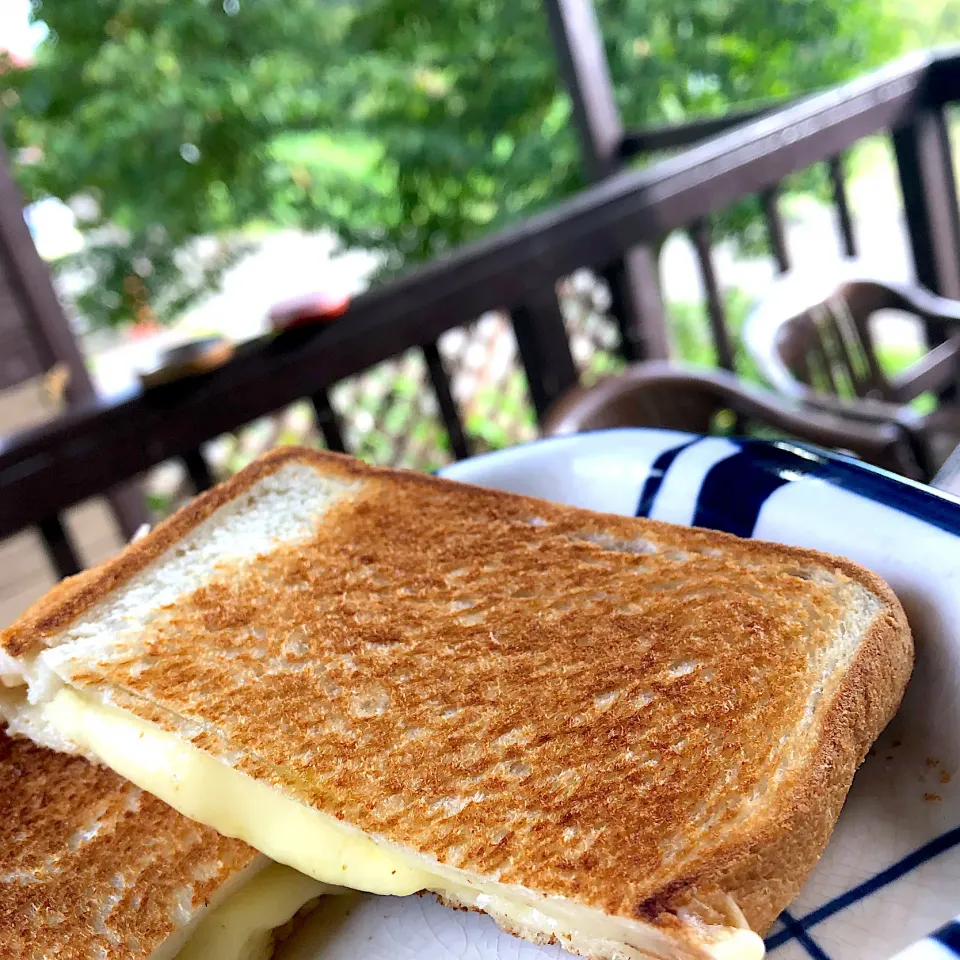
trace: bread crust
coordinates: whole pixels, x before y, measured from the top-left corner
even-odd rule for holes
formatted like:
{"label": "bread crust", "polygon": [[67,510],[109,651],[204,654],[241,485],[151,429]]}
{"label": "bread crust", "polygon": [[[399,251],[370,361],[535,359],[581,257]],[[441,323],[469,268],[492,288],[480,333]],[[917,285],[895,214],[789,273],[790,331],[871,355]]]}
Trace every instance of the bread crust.
{"label": "bread crust", "polygon": [[[733,812],[720,810],[721,841],[714,843],[706,832],[699,842],[685,833],[687,825],[670,819],[680,811],[697,812],[693,798],[682,794],[703,788],[682,751],[682,742],[698,732],[694,726],[662,741],[659,755],[682,769],[681,797],[660,798],[663,826],[677,850],[667,844],[658,855],[654,841],[634,847],[623,839],[631,814],[615,777],[628,774],[619,757],[638,727],[594,725],[608,739],[598,751],[597,766],[611,781],[606,823],[622,833],[617,862],[586,850],[568,858],[557,853],[563,809],[547,809],[542,822],[531,823],[531,842],[517,849],[517,859],[497,861],[496,821],[470,810],[424,824],[422,808],[392,819],[380,812],[392,789],[401,792],[418,763],[439,763],[439,753],[385,751],[385,741],[371,741],[369,759],[352,774],[348,763],[312,793],[310,764],[293,764],[296,776],[278,775],[277,753],[262,747],[252,726],[246,745],[254,750],[241,766],[372,834],[484,876],[491,873],[538,892],[571,898],[605,912],[674,928],[678,911],[695,900],[709,902],[718,891],[734,898],[753,929],[762,933],[797,892],[824,849],[855,772],[871,744],[898,708],[913,665],[913,643],[903,610],[890,588],[878,577],[851,562],[812,551],[639,519],[601,515],[407,472],[371,468],[343,455],[286,447],[269,454],[223,484],[202,495],[114,559],[61,585],[1,635],[0,644],[13,657],[31,654],[165,552],[218,509],[287,463],[306,463],[327,474],[360,481],[365,491],[351,506],[349,533],[368,538],[373,551],[405,524],[407,540],[417,534],[409,515],[418,503],[440,526],[437,537],[473,537],[485,522],[510,551],[519,543],[518,525],[531,516],[547,522],[553,535],[657,542],[662,553],[693,557],[701,568],[718,569],[714,580],[730,594],[710,609],[717,642],[734,652],[712,665],[722,674],[735,652],[724,630],[743,628],[757,633],[756,655],[772,663],[789,615],[795,644],[804,610],[843,609],[802,572],[813,567],[842,585],[856,584],[877,601],[879,610],[837,685],[823,693],[810,746],[763,806],[763,816],[749,820],[750,830],[737,829]],[[161,713],[137,698],[149,695],[150,671],[135,676],[110,668],[82,682],[115,684],[133,692],[128,707],[157,722]],[[664,598],[652,598],[657,618],[650,629],[677,631],[685,624],[683,606]],[[316,701],[317,692],[286,678],[291,707],[283,716],[291,720]],[[742,718],[718,713],[710,719],[722,742],[717,751],[731,750]],[[521,793],[528,805],[549,805],[549,797],[535,785],[503,784],[501,779],[492,782],[508,798]],[[444,801],[445,777],[426,769],[419,788],[435,804]],[[630,632],[622,613],[606,609],[610,645]],[[219,699],[206,721],[228,724],[237,701]],[[521,763],[527,754],[507,745],[484,762]],[[205,608],[206,622],[217,631],[225,625],[210,619],[212,608],[230,618],[226,593]],[[535,744],[549,755],[549,739],[566,729],[556,716]],[[492,630],[489,642],[470,633],[471,642],[487,644],[477,656],[488,658],[502,655]],[[744,765],[753,788],[769,771],[752,756]],[[595,563],[593,542],[576,545],[577,563]],[[548,629],[534,622],[516,624],[518,643],[526,643],[530,629]],[[207,671],[192,689],[193,695],[223,679]],[[669,563],[658,555],[650,560],[662,584]],[[172,676],[156,678],[153,692],[174,690]],[[429,683],[450,694],[444,678],[430,674]],[[215,738],[199,736],[194,743],[215,751]],[[357,542],[352,561],[363,562],[362,543]],[[502,609],[514,615],[519,607],[505,599]],[[751,580],[753,593],[740,591],[741,579]],[[531,558],[530,570],[547,561],[539,554]],[[695,709],[704,709],[702,690],[692,702]],[[764,608],[778,609],[780,619],[765,617]],[[392,643],[378,624],[377,642]],[[446,737],[438,722],[427,734]],[[399,688],[391,688],[395,698],[407,703]],[[378,720],[366,719],[365,728],[377,729]],[[481,556],[470,574],[480,577]],[[380,762],[397,767],[376,773]],[[185,703],[191,692],[189,682],[182,690]],[[570,641],[561,628],[556,642]],[[168,700],[162,709],[175,709],[176,700]],[[540,669],[528,658],[523,669]],[[189,618],[173,624],[187,630]],[[685,677],[675,687],[687,690]],[[288,557],[285,577],[295,560]],[[477,727],[492,735],[493,726]]]}
{"label": "bread crust", "polygon": [[[826,712],[815,749],[797,776],[794,790],[784,798],[776,814],[748,843],[735,843],[721,848],[697,873],[681,881],[667,895],[637,909],[671,914],[691,897],[702,896],[718,888],[732,895],[753,930],[765,935],[781,911],[795,898],[827,846],[856,772],[872,744],[897,713],[914,664],[914,644],[905,613],[888,584],[878,576],[845,559],[833,557],[836,568],[860,582],[884,600],[884,611],[871,625]],[[802,551],[808,561],[820,556],[815,551]]]}
{"label": "bread crust", "polygon": [[[33,604],[12,624],[0,633],[0,645],[9,655],[17,657],[37,652],[43,645],[43,639],[56,634],[159,557],[178,541],[220,508],[287,463],[324,455],[319,452],[297,447],[285,447],[270,452],[224,482],[197,496],[150,531],[148,535],[133,542],[117,555],[96,566],[64,579]],[[345,461],[343,465],[349,471],[351,458],[334,454],[325,455]]]}

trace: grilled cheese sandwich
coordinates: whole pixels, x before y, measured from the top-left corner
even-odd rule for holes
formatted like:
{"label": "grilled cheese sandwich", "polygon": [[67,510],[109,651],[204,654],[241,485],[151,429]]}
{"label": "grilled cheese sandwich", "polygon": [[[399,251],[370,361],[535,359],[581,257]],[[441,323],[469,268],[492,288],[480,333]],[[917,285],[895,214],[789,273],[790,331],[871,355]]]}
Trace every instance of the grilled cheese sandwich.
{"label": "grilled cheese sandwich", "polygon": [[[912,643],[900,605],[881,581],[844,560],[634,519],[607,517],[413,475],[374,470],[337,456],[292,450],[271,456],[197,501],[105,568],[62,587],[3,635],[5,682],[28,686],[0,703],[15,729],[50,745],[97,758],[185,813],[323,882],[398,896],[425,888],[452,904],[484,910],[509,931],[599,958],[714,958],[750,960],[763,954],[760,936],[820,856],[857,763],[898,704],[912,665]],[[821,809],[809,814],[811,790]]]}

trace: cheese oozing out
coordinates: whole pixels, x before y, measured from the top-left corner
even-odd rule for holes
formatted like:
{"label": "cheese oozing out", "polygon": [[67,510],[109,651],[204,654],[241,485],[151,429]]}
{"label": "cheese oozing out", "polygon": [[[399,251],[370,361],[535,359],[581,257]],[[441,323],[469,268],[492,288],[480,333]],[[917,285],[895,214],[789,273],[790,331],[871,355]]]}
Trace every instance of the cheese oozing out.
{"label": "cheese oozing out", "polygon": [[273,930],[288,923],[305,904],[325,894],[336,893],[336,889],[281,864],[269,864],[239,889],[201,919],[182,948],[176,955],[176,960],[205,960],[210,957],[219,960],[268,960],[272,953],[274,944]]}
{"label": "cheese oozing out", "polygon": [[[21,706],[18,719],[25,733],[40,725],[50,728],[80,751],[93,756],[188,817],[211,826],[224,835],[242,839],[271,858],[321,883],[374,893],[403,896],[423,890],[434,891],[455,904],[480,909],[510,930],[550,935],[583,955],[615,955],[626,960],[676,956],[676,944],[656,926],[604,914],[566,900],[540,896],[524,889],[476,879],[467,874],[376,841],[332,817],[282,794],[279,790],[225,764],[164,729],[70,687],[62,687],[48,702]],[[765,954],[761,937],[744,927],[692,924],[700,956],[714,960],[758,960]]]}

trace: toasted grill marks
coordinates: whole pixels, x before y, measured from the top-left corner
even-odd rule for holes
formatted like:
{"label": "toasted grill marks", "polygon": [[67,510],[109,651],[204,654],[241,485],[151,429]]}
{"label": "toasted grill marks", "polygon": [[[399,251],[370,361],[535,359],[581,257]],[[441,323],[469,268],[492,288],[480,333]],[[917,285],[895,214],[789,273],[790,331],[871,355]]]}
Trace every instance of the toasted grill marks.
{"label": "toasted grill marks", "polygon": [[[856,769],[865,758],[867,750],[894,715],[910,677],[913,661],[913,643],[906,619],[900,604],[893,603],[880,613],[861,644],[855,660],[842,677],[825,712],[814,751],[805,764],[804,774],[793,794],[776,805],[774,813],[746,842],[732,836],[718,853],[712,878],[724,889],[735,892],[737,903],[754,928],[763,931],[799,892],[806,877],[822,853],[838,817]],[[871,576],[881,597],[886,586]]]}
{"label": "toasted grill marks", "polygon": [[[634,519],[603,516],[408,474],[375,471],[334,455],[285,451],[205,496],[127,552],[67,608],[43,611],[42,623],[63,625],[254,480],[295,457],[329,474],[361,479],[360,492],[327,512],[312,542],[281,546],[255,561],[223,568],[211,582],[167,609],[151,625],[141,656],[97,667],[126,709],[175,728],[206,750],[365,831],[456,867],[626,916],[657,913],[662,926],[675,908],[669,886],[681,875],[690,889],[719,886],[736,897],[756,930],[769,924],[821,853],[857,764],[898,703],[911,667],[911,641],[903,614],[885,583],[852,564],[808,552]],[[879,611],[868,642],[843,669],[823,669],[841,620],[865,601]],[[28,615],[3,638],[7,650],[30,647],[38,621]],[[807,696],[822,672],[830,679],[815,704]]]}
{"label": "toasted grill marks", "polygon": [[256,854],[250,847],[191,822],[106,769],[0,735],[0,881],[0,956],[30,959],[56,956],[60,958],[144,958],[186,922],[188,915],[175,920],[177,904],[195,909],[206,903],[228,878],[251,863]]}

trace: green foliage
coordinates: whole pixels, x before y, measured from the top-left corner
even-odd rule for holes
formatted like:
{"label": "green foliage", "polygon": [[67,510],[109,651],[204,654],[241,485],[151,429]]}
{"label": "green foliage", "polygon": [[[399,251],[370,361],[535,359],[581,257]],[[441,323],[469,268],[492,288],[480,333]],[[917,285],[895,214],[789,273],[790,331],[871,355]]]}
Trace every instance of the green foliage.
{"label": "green foliage", "polygon": [[[704,304],[676,301],[667,304],[672,343],[680,360],[693,367],[713,367],[717,365],[716,354],[709,328],[706,310]],[[734,346],[734,362],[738,375],[750,382],[762,383],[762,379],[752,359],[742,346],[741,333],[745,320],[753,306],[752,298],[740,288],[730,288],[723,293],[727,328]]]}
{"label": "green foliage", "polygon": [[[91,215],[80,224],[89,243],[76,260],[91,283],[79,306],[91,325],[114,325],[148,314],[170,321],[213,283],[238,252],[232,238],[254,225],[332,228],[347,244],[381,252],[386,271],[428,258],[559,200],[582,185],[577,145],[539,0],[452,0],[427,4],[405,0],[192,0],[46,0],[36,13],[51,29],[32,69],[4,71],[0,132],[10,147],[39,147],[22,153],[15,173],[30,198],[91,196]],[[632,126],[721,111],[732,103],[788,95],[842,80],[897,52],[896,21],[884,0],[690,0],[597,0],[624,122]],[[195,254],[189,244],[199,236],[220,238],[214,250]]]}
{"label": "green foliage", "polygon": [[[65,266],[84,269],[92,285],[79,307],[95,326],[142,318],[145,306],[163,320],[173,319],[241,253],[232,238],[239,228],[256,219],[318,226],[327,221],[321,206],[299,182],[297,166],[275,156],[274,145],[290,129],[328,127],[340,114],[336,100],[343,56],[339,49],[348,10],[341,3],[294,0],[277,5],[259,0],[177,3],[149,0],[50,0],[36,13],[51,29],[31,69],[5,72],[0,131],[9,146],[39,148],[23,151],[14,172],[30,200],[50,195],[66,200],[84,194],[86,249]],[[203,235],[225,239],[204,257],[191,257],[190,242]]]}
{"label": "green foliage", "polygon": [[[582,185],[580,159],[567,96],[560,85],[540,0],[453,0],[433,6],[404,0],[369,0],[358,5],[350,36],[376,83],[361,122],[381,146],[394,180],[374,233],[351,234],[350,223],[339,224],[339,232],[361,245],[385,250],[389,267],[421,260],[558,201]],[[605,33],[607,55],[625,125],[633,127],[722,111],[734,103],[785,96],[845,79],[897,53],[897,24],[875,0],[793,0],[764,5],[748,0],[700,0],[680,5],[671,0],[597,0],[597,13]]]}
{"label": "green foliage", "polygon": [[536,435],[537,427],[535,413],[528,395],[526,377],[522,370],[517,369],[510,374],[506,383],[495,387],[487,386],[478,390],[472,399],[472,407],[464,425],[465,431],[475,452],[480,453],[507,447]]}
{"label": "green foliage", "polygon": [[903,23],[903,41],[906,49],[923,49],[960,42],[960,3],[956,0],[899,0],[898,13]]}

